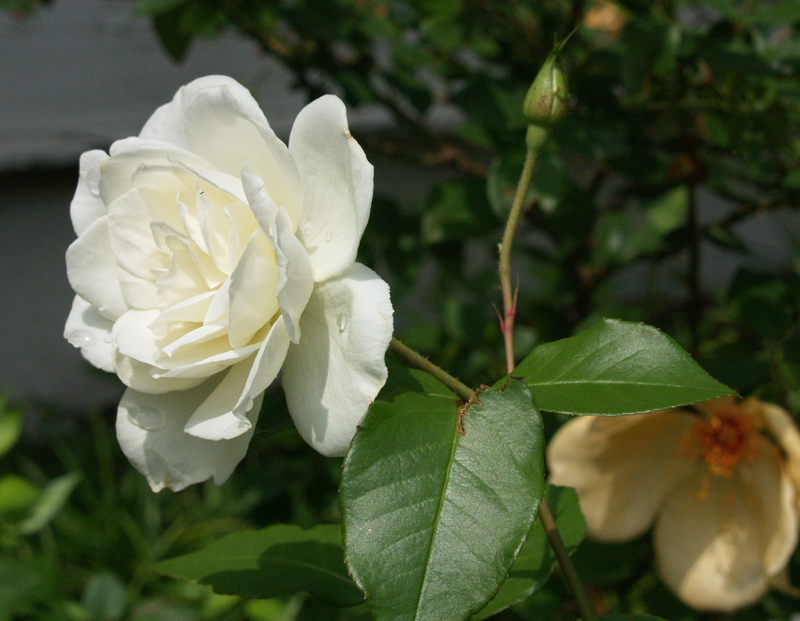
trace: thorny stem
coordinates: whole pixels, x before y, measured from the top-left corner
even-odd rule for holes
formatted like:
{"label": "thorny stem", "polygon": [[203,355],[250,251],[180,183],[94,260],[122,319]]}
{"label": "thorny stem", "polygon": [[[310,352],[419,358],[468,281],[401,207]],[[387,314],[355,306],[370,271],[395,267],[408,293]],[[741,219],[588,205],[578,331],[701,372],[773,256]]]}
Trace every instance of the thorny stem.
{"label": "thorny stem", "polygon": [[411,363],[440,381],[463,400],[467,401],[476,393],[467,386],[419,353],[410,348],[395,338],[392,338],[390,345],[391,349]]}
{"label": "thorny stem", "polygon": [[530,148],[527,150],[522,172],[500,246],[499,272],[503,296],[504,316],[502,324],[505,346],[507,372],[511,372],[515,366],[513,352],[513,327],[516,310],[516,298],[512,293],[510,260],[514,234],[518,225],[527,192],[536,163],[538,151]]}
{"label": "thorny stem", "polygon": [[[516,293],[512,295],[510,261],[513,238],[518,224],[525,198],[537,160],[538,151],[532,148],[528,148],[520,179],[500,247],[499,273],[503,295],[504,309],[504,317],[502,324],[505,346],[507,372],[511,373],[515,367],[513,348],[513,325],[516,312]],[[545,498],[542,499],[539,511],[539,518],[562,571],[562,575],[575,601],[583,621],[594,621],[595,617],[581,583]]]}

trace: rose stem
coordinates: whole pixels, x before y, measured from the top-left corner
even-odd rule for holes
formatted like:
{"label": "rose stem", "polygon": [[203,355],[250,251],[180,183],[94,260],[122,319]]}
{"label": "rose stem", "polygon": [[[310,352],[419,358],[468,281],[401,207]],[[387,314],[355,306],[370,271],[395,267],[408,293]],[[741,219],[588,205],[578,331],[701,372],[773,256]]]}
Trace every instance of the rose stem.
{"label": "rose stem", "polygon": [[[522,211],[524,201],[538,157],[538,150],[529,147],[526,152],[524,165],[506,225],[499,251],[499,273],[503,295],[504,317],[502,328],[504,337],[507,373],[512,373],[515,367],[513,348],[513,327],[516,310],[516,294],[512,295],[510,259],[513,239]],[[562,575],[576,602],[580,616],[586,621],[594,621],[594,615],[581,583],[545,498],[543,497],[540,505],[539,514],[544,530],[562,571]]]}

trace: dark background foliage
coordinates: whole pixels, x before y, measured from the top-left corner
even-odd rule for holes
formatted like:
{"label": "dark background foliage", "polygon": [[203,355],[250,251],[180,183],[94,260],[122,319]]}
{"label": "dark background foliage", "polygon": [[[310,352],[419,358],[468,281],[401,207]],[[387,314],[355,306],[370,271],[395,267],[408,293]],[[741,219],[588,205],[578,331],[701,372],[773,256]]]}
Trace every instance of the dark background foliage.
{"label": "dark background foliage", "polygon": [[[800,171],[800,3],[751,0],[576,2],[552,0],[141,0],[130,8],[149,14],[166,50],[178,63],[197,37],[215,37],[228,28],[240,31],[292,71],[298,87],[310,97],[338,92],[350,107],[378,104],[392,116],[391,129],[358,137],[371,157],[435,172],[439,181],[423,202],[403,203],[377,195],[361,249],[361,260],[377,269],[392,287],[398,337],[471,385],[492,382],[504,373],[502,341],[495,306],[501,305],[495,254],[524,154],[523,96],[555,41],[573,33],[560,58],[569,79],[569,110],[541,157],[515,248],[513,268],[519,291],[515,344],[520,359],[536,344],[568,336],[603,316],[639,320],[660,327],[684,345],[711,374],[745,395],[756,395],[800,412],[800,263],[796,249]],[[282,396],[268,398],[261,429],[244,464],[222,490],[206,484],[173,496],[153,496],[115,449],[111,420],[92,419],[92,433],[54,434],[22,441],[1,463],[4,472],[21,474],[40,486],[63,472],[80,472],[83,478],[65,508],[43,529],[27,537],[13,531],[13,514],[0,513],[8,532],[0,559],[0,601],[16,602],[4,619],[291,619],[355,618],[366,613],[334,612],[309,599],[254,603],[212,596],[206,589],[155,577],[147,570],[151,561],[185,551],[221,532],[282,521],[308,525],[337,519],[336,490],[340,465],[308,451],[291,430],[281,432]],[[671,619],[712,618],[680,606],[655,577],[647,539],[617,547],[585,543],[575,557],[598,611],[649,612]],[[525,604],[502,614],[507,619],[574,618],[574,610],[556,578]],[[773,593],[732,619],[788,619],[798,603]],[[442,125],[430,121],[441,105],[457,111],[459,122]],[[35,3],[5,0],[4,7],[19,12],[33,10]],[[560,421],[550,415],[545,424],[550,434]]]}

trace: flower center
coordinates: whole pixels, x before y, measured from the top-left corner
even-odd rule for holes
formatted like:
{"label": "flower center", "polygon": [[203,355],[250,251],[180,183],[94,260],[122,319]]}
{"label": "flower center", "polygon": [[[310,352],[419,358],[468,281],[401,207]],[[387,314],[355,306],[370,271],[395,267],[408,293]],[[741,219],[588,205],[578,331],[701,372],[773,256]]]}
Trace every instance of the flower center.
{"label": "flower center", "polygon": [[702,456],[713,474],[730,478],[734,468],[742,459],[749,460],[754,456],[756,448],[757,429],[752,418],[743,412],[731,408],[724,411],[715,413],[705,420],[697,421],[689,432],[689,437],[684,439],[683,452],[691,457]]}

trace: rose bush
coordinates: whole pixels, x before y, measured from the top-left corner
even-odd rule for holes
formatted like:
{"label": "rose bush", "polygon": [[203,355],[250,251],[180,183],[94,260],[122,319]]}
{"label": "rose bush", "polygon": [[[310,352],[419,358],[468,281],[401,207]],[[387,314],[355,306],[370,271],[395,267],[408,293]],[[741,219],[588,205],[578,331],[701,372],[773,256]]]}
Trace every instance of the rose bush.
{"label": "rose bush", "polygon": [[281,371],[288,407],[299,432],[310,445],[325,455],[344,455],[362,415],[387,379],[384,357],[394,327],[388,286],[371,269],[353,261],[370,213],[374,170],[349,132],[344,104],[334,96],[324,96],[305,107],[296,118],[287,146],[276,137],[255,100],[245,88],[230,78],[211,76],[187,84],[149,119],[139,135],[115,142],[107,153],[97,150],[84,153],[70,215],[78,238],[67,250],[67,275],[76,295],[64,334],[94,366],[116,373],[128,387],[118,408],[117,435],[124,453],[157,491],[165,487],[176,490],[211,477],[218,483],[225,481],[246,452],[266,389]]}

